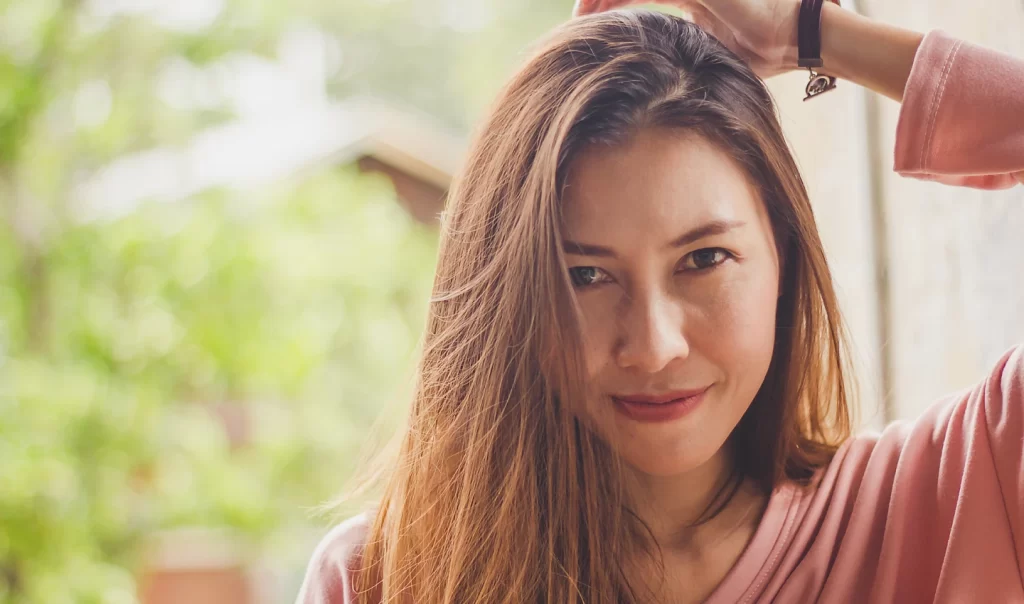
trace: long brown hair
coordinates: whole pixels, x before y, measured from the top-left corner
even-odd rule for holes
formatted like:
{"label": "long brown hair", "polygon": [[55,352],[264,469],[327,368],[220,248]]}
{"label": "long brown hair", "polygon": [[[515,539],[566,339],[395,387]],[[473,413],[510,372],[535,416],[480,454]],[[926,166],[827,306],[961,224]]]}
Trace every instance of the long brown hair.
{"label": "long brown hair", "polygon": [[552,33],[506,86],[476,136],[444,212],[436,278],[408,423],[396,459],[383,477],[383,494],[356,567],[356,585],[362,601],[434,603],[493,602],[613,602],[639,599],[620,563],[629,556],[657,548],[632,512],[620,482],[620,462],[609,447],[576,420],[568,403],[583,393],[577,312],[561,248],[560,194],[571,159],[586,145],[619,143],[641,128],[669,128],[700,133],[734,157],[756,183],[771,220],[783,269],[773,358],[764,384],[730,438],[739,472],[767,491],[784,479],[805,482],[829,461],[850,430],[845,332],[807,192],[785,141],[767,88],[740,59],[703,31],[684,20],[656,12],[618,11],[573,20]]}

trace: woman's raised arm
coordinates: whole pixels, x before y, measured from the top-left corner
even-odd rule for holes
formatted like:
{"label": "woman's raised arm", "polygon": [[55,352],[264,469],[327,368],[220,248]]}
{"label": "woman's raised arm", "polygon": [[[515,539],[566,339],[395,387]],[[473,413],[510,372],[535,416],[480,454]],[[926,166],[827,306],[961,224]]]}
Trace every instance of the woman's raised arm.
{"label": "woman's raised arm", "polygon": [[902,175],[949,184],[990,189],[1007,188],[1024,182],[1024,60],[954,38],[941,31],[933,31],[923,37],[918,33],[874,22],[827,2],[822,15],[822,57],[829,73],[857,83],[902,102],[896,136],[894,169]]}
{"label": "woman's raised arm", "polygon": [[[902,175],[949,184],[990,189],[1007,188],[1024,182],[1024,60],[957,39],[941,31],[920,33],[874,21],[826,1],[822,11],[822,72],[850,81],[902,102],[896,136],[894,169]],[[797,24],[800,0],[663,0],[689,13],[694,21],[743,58],[763,77],[797,69]],[[578,0],[575,13],[584,14],[629,6],[643,0]]]}

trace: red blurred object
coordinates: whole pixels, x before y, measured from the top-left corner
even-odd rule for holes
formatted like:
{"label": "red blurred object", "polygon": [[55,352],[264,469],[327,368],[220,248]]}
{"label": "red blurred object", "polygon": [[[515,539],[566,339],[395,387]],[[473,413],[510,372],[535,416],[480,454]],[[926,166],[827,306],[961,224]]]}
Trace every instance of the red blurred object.
{"label": "red blurred object", "polygon": [[154,536],[148,550],[145,563],[139,577],[139,597],[142,604],[256,604],[257,600],[241,552],[240,544],[228,533],[210,529],[184,529]]}

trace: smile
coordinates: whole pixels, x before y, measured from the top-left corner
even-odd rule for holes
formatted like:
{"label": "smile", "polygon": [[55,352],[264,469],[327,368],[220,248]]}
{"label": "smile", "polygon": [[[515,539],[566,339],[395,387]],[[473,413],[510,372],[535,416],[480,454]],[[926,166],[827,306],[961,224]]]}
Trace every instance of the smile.
{"label": "smile", "polygon": [[616,411],[632,420],[645,423],[660,423],[676,420],[688,414],[699,406],[706,396],[710,386],[700,390],[690,391],[683,391],[654,396],[641,395],[617,396],[611,396],[613,401]]}

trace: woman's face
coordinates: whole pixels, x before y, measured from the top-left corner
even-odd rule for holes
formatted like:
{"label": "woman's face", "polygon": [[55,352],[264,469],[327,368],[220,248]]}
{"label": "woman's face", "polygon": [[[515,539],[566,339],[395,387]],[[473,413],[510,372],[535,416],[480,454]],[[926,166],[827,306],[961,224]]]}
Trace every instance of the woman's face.
{"label": "woman's face", "polygon": [[649,128],[622,146],[589,148],[577,157],[568,176],[563,213],[564,247],[582,314],[583,339],[589,395],[577,412],[636,470],[654,476],[671,476],[697,469],[716,456],[760,388],[772,358],[780,268],[771,226],[763,203],[741,168],[730,157],[698,134]]}

